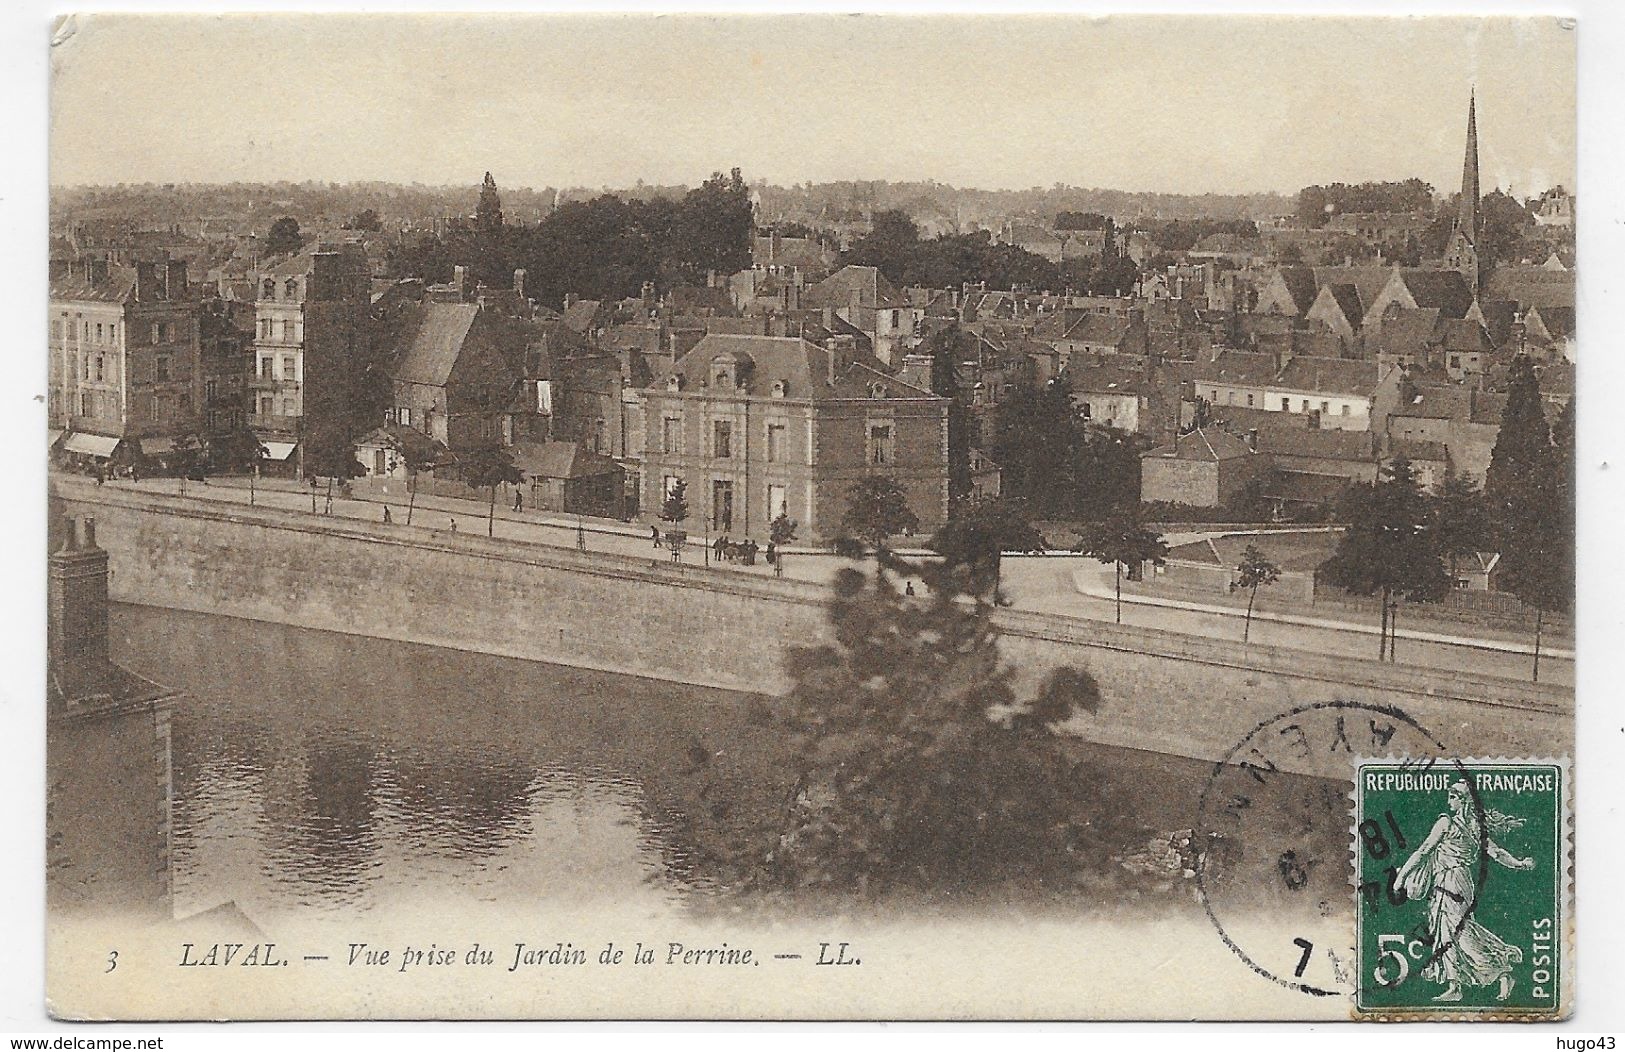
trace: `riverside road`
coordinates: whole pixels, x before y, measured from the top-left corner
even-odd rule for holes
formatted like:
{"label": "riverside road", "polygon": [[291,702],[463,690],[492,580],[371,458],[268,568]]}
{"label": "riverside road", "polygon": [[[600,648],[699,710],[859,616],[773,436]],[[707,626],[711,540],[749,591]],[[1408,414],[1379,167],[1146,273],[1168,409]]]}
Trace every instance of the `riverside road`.
{"label": "riverside road", "polygon": [[[1057,616],[1110,622],[1116,619],[1112,569],[1089,558],[1068,553],[1004,559],[1003,588],[1013,608]],[[1397,648],[1397,664],[1474,673],[1509,680],[1530,680],[1532,668],[1531,639],[1519,641],[1505,634],[1480,635],[1475,626],[1441,627],[1441,621],[1407,629],[1402,618]],[[646,526],[529,510],[514,512],[498,495],[493,536],[525,543],[574,548],[583,543],[588,550],[663,561],[672,558],[667,548],[655,549]],[[1375,661],[1377,625],[1336,618],[1255,614],[1250,631],[1251,643]],[[1121,611],[1124,624],[1210,639],[1234,639],[1239,653],[1243,627],[1241,612],[1192,601],[1151,600],[1125,593]],[[410,515],[412,529],[487,534],[487,501],[419,494]],[[166,478],[110,482],[106,486],[179,494],[207,502],[249,504],[251,489],[247,478],[211,478],[207,484]],[[387,505],[394,524],[406,525],[407,504],[369,495],[333,496],[330,507],[324,486],[315,492],[314,515],[380,521]],[[260,506],[312,515],[312,490],[286,480],[261,480],[252,490],[252,500]],[[823,551],[791,548],[784,561],[786,577],[826,583],[846,560]],[[1541,683],[1569,686],[1574,684],[1573,654],[1566,641],[1551,640],[1541,655]],[[707,556],[705,536],[693,530],[682,556],[684,563],[701,563]],[[760,559],[753,567],[712,558],[711,566],[744,574],[771,576],[773,569]]]}

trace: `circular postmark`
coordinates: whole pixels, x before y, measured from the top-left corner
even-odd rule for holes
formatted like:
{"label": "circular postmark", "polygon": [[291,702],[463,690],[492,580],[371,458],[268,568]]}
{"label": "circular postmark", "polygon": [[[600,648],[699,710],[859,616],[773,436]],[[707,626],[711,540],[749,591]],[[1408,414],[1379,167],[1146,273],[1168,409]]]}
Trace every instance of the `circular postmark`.
{"label": "circular postmark", "polygon": [[[1333,701],[1301,706],[1257,724],[1215,765],[1203,788],[1198,807],[1196,883],[1202,905],[1226,946],[1255,973],[1284,987],[1318,998],[1352,994],[1357,982],[1353,887],[1353,783],[1356,757],[1396,756],[1421,768],[1459,766],[1444,743],[1395,705]],[[1366,895],[1404,895],[1393,887],[1359,888]]]}

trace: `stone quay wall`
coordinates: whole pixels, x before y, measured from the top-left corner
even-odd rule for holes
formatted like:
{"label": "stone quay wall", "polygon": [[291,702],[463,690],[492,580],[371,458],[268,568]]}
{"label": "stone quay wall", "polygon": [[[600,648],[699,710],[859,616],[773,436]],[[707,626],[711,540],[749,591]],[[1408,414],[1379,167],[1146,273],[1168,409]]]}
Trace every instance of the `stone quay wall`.
{"label": "stone quay wall", "polygon": [[[53,503],[65,513],[95,516],[100,543],[111,553],[111,599],[482,652],[737,691],[775,694],[788,688],[780,656],[783,644],[822,638],[826,589],[814,584],[637,558],[386,524],[333,519],[62,479],[53,481]],[[1547,755],[1573,752],[1573,701],[1570,689],[1325,655],[1007,609],[998,614],[1006,653],[1024,690],[1058,667],[1085,667],[1101,685],[1102,706],[1075,723],[1081,735],[1101,743],[1210,760],[1218,760],[1259,724],[1296,707],[1337,701],[1398,706],[1444,743],[1476,754]],[[1300,773],[1341,774],[1344,758],[1307,757]]]}

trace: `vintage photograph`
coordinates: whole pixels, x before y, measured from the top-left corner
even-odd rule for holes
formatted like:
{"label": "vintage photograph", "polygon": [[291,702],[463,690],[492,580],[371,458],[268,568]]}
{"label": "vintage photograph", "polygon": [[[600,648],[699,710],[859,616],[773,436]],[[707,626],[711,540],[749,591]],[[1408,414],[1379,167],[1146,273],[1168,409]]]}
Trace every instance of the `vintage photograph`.
{"label": "vintage photograph", "polygon": [[1560,1019],[1572,1011],[1575,699],[1576,39],[1584,29],[1560,17],[79,14],[51,26],[48,388],[47,999],[58,1019]]}

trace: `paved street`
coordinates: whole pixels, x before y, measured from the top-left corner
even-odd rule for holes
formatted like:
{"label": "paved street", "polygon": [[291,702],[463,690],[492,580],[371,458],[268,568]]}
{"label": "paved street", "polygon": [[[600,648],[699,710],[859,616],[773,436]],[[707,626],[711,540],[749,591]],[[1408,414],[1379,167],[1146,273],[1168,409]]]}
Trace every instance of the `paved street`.
{"label": "paved street", "polygon": [[[1009,557],[1004,560],[1003,586],[1014,608],[1110,622],[1115,616],[1110,568],[1083,556],[1054,555],[1045,557]],[[1407,638],[1403,619],[1398,647],[1399,664],[1472,672],[1514,680],[1528,680],[1533,659],[1525,653],[1509,652],[1505,641],[1465,639],[1458,643]],[[1251,630],[1251,642],[1364,659],[1373,659],[1377,649],[1376,626],[1330,621],[1323,625],[1291,624],[1255,615]],[[1187,609],[1136,602],[1124,595],[1123,623],[1218,639],[1235,639],[1239,649],[1244,619],[1233,611]],[[532,511],[514,512],[498,499],[494,536],[545,545],[576,547],[577,525],[575,518]],[[487,529],[485,502],[420,494],[411,513],[412,527],[436,531],[456,530],[483,536]],[[646,528],[605,520],[583,520],[587,548],[639,558],[670,560],[669,550],[654,550]],[[250,491],[247,478],[213,478],[206,484],[169,479],[111,482],[107,485],[177,493],[208,500],[248,504]],[[311,489],[288,480],[262,480],[255,488],[255,504],[310,514],[312,508]],[[845,561],[827,553],[793,551],[785,560],[788,577],[826,583]],[[347,499],[334,496],[331,515],[371,521],[381,521],[385,502],[374,497]],[[1542,682],[1573,686],[1573,658],[1542,653]],[[711,564],[735,572],[771,576],[772,568],[759,559],[755,567],[713,560]],[[705,562],[703,534],[695,533],[682,561],[693,566]],[[394,523],[405,526],[408,512],[404,503],[388,503]],[[326,514],[326,491],[322,486],[315,496],[317,514]],[[1078,574],[1097,575],[1087,594],[1079,589]],[[1437,623],[1430,622],[1425,629],[1437,633]]]}

